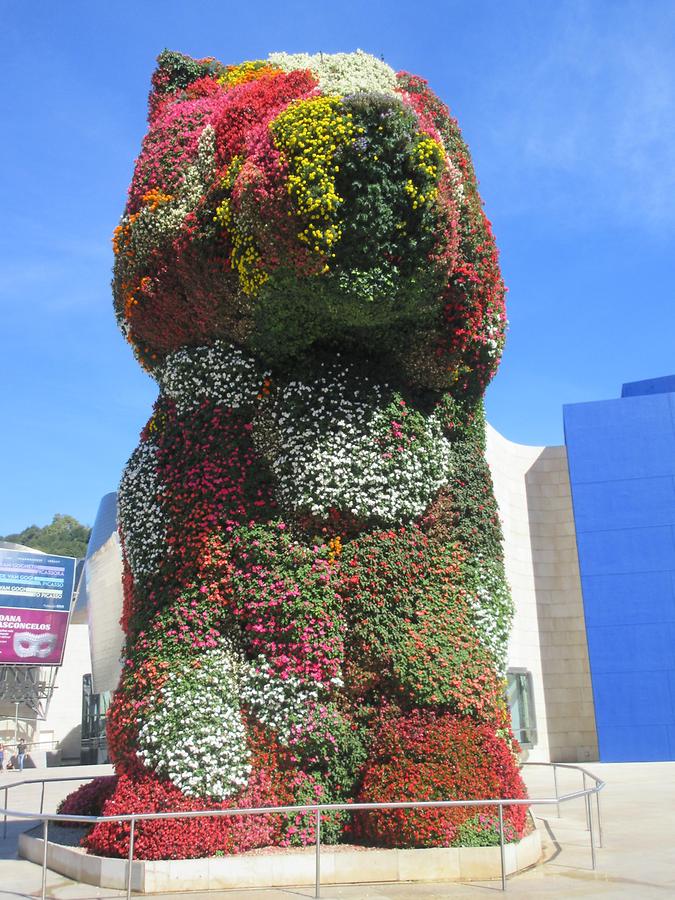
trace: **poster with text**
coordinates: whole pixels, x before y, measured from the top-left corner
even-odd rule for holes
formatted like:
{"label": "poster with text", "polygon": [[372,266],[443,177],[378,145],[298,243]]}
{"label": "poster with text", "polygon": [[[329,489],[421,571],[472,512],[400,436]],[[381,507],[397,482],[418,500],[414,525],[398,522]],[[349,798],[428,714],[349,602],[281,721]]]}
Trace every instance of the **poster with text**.
{"label": "poster with text", "polygon": [[55,556],[27,551],[0,548],[0,664],[49,665],[60,665],[62,661],[73,595],[76,560],[70,557]]}

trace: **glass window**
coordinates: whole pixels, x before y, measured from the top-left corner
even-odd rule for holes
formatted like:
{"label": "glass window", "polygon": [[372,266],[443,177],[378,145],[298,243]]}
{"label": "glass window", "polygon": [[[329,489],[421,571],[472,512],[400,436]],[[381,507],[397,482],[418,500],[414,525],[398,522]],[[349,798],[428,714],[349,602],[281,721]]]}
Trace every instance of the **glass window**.
{"label": "glass window", "polygon": [[111,696],[109,692],[98,694],[92,692],[92,677],[89,673],[83,676],[82,709],[82,736],[81,759],[82,764],[98,764],[108,762],[106,731],[106,716]]}
{"label": "glass window", "polygon": [[521,746],[527,748],[535,746],[537,742],[536,717],[535,713],[531,672],[525,669],[510,669],[507,674],[507,701],[510,709],[514,734]]}

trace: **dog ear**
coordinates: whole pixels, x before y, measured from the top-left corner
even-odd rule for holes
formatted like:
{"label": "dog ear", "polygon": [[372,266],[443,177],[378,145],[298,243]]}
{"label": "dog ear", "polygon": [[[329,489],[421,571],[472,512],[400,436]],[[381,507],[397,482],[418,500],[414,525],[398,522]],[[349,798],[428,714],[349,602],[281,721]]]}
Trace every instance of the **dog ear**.
{"label": "dog ear", "polygon": [[166,104],[176,100],[184,99],[186,90],[197,81],[205,77],[221,74],[225,71],[225,67],[213,58],[193,59],[178,52],[165,49],[159,55],[157,59],[157,66],[152,75],[152,87],[149,100],[149,117],[150,121],[159,109],[165,108]]}

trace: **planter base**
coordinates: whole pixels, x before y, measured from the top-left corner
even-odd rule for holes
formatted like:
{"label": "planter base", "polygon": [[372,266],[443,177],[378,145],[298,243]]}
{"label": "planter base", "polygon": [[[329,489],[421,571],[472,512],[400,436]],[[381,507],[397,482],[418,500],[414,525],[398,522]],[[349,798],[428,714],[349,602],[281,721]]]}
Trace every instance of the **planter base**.
{"label": "planter base", "polygon": [[[377,882],[422,882],[487,880],[499,878],[501,874],[499,847],[406,849],[355,848],[326,846],[321,849],[321,883],[325,885]],[[281,887],[313,884],[315,879],[315,853],[313,848],[286,852],[256,853],[204,859],[150,861],[137,860],[132,863],[132,890],[143,893],[262,887]],[[75,881],[112,889],[125,889],[127,882],[127,860],[89,855],[80,848],[48,842],[47,867]],[[505,845],[505,868],[508,875],[538,864],[542,854],[540,833],[535,829],[518,843]],[[19,856],[42,865],[43,839],[24,832],[19,838]]]}

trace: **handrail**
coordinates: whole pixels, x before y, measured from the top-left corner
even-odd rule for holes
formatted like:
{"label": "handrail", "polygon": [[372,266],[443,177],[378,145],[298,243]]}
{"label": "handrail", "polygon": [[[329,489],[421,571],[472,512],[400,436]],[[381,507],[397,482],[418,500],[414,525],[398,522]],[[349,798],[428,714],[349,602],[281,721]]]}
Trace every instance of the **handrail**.
{"label": "handrail", "polygon": [[[554,787],[555,793],[558,798],[557,809],[558,818],[560,818],[560,802],[569,798],[559,796],[557,774],[557,768],[571,769],[582,773],[584,790],[586,790],[586,777],[592,778],[595,783],[595,788],[590,790],[586,799],[586,816],[587,830],[592,831],[592,821],[590,795],[595,793],[598,830],[598,847],[603,848],[603,840],[599,792],[607,785],[604,781],[584,767],[573,763],[527,761],[521,764],[521,769],[525,766],[544,766],[553,768]],[[591,838],[591,847],[593,863],[593,869],[595,869],[595,848]]]}
{"label": "handrail", "polygon": [[[28,779],[4,785],[5,805],[0,811],[4,818],[4,838],[7,834],[7,818],[39,820],[43,824],[42,900],[46,900],[46,878],[49,823],[63,821],[79,823],[130,822],[129,849],[127,868],[127,900],[131,898],[133,854],[136,822],[148,820],[295,813],[311,813],[315,815],[316,832],[315,897],[320,899],[320,847],[321,817],[324,812],[390,809],[444,808],[494,806],[498,809],[500,845],[501,889],[506,890],[504,826],[504,807],[513,806],[557,805],[559,816],[560,803],[585,797],[587,829],[590,833],[590,841],[592,868],[596,869],[596,860],[592,810],[590,799],[594,793],[597,799],[606,782],[581,766],[565,763],[528,762],[521,764],[553,767],[556,797],[532,798],[494,798],[469,800],[399,801],[372,803],[336,803],[247,808],[239,808],[151,813],[131,813],[112,816],[87,816],[43,812],[45,784],[73,781],[85,782],[93,779],[86,776],[68,776],[60,778]],[[31,784],[42,784],[40,813],[8,809],[8,793],[10,789]],[[577,770],[583,774],[584,788],[564,794],[559,794],[556,771],[557,767]],[[599,800],[597,802],[597,815],[601,848],[602,837]],[[586,777],[591,777],[596,784],[592,787],[586,787]]]}

